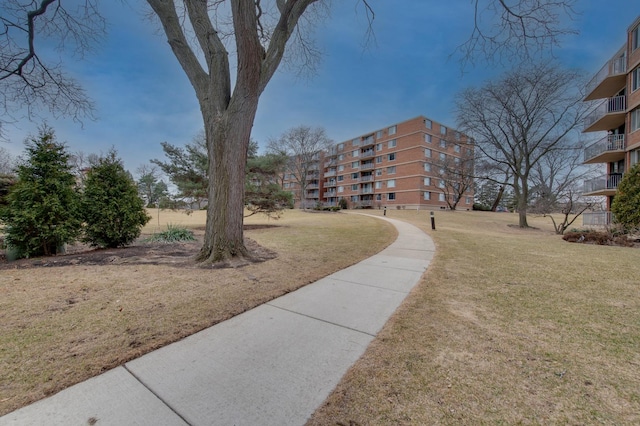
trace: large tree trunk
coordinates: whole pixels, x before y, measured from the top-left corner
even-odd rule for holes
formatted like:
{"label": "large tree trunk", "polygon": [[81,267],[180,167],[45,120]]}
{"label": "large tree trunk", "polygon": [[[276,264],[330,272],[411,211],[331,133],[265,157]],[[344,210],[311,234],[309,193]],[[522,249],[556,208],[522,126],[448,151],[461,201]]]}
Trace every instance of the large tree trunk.
{"label": "large tree trunk", "polygon": [[200,262],[225,264],[233,260],[236,264],[252,257],[244,245],[243,230],[245,175],[245,169],[251,130],[258,104],[258,96],[243,99],[240,103],[233,101],[222,116],[217,116],[203,108],[203,113],[209,158],[209,203],[207,207],[207,216],[204,242],[196,260]]}

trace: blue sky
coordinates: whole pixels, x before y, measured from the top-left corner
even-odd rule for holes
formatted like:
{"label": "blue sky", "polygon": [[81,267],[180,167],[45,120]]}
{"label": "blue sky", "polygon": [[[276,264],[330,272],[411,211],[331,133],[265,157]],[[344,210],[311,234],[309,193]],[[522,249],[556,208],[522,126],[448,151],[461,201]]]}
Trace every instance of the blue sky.
{"label": "blue sky", "polygon": [[[450,127],[456,127],[453,106],[456,93],[500,75],[506,68],[478,63],[462,72],[459,61],[450,55],[470,34],[472,22],[471,0],[371,0],[376,13],[374,24],[376,43],[363,48],[366,26],[362,8],[355,9],[356,0],[333,0],[331,16],[316,30],[315,36],[324,56],[313,76],[301,78],[293,71],[282,69],[275,75],[261,98],[252,136],[262,146],[288,129],[297,125],[321,126],[337,142],[420,115],[425,115]],[[189,142],[202,126],[200,113],[192,88],[156,24],[144,18],[146,2],[131,0],[126,4],[104,0],[101,5],[110,27],[108,37],[94,53],[79,61],[65,58],[67,70],[80,81],[96,104],[97,121],[85,121],[82,126],[69,119],[46,118],[61,140],[74,152],[101,153],[114,146],[130,171],[154,158],[163,158],[160,141],[180,145]],[[555,55],[564,65],[583,69],[594,75],[625,41],[626,29],[640,13],[640,3],[635,0],[579,0],[576,7],[580,14],[568,25],[579,31],[578,35],[566,37]],[[39,123],[24,121],[5,129],[10,142],[1,145],[13,155],[21,154],[25,137],[36,132]]]}

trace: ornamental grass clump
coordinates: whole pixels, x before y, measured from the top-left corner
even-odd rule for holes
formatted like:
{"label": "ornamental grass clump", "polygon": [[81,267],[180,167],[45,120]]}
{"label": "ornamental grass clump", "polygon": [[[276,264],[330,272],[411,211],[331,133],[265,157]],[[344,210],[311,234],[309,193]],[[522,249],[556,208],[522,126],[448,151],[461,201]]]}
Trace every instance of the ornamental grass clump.
{"label": "ornamental grass clump", "polygon": [[167,230],[154,234],[146,240],[149,242],[159,242],[170,243],[188,241],[195,241],[194,235],[192,231],[184,227],[168,224],[167,226]]}

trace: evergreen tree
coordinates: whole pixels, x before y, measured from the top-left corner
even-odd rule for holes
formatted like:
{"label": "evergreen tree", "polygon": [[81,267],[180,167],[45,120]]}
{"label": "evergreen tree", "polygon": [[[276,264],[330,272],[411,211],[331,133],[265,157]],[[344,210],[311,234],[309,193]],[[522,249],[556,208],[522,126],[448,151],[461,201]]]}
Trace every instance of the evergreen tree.
{"label": "evergreen tree", "polygon": [[85,188],[82,201],[82,211],[86,226],[84,240],[93,246],[111,248],[125,246],[132,243],[141,234],[141,229],[150,219],[144,208],[144,202],[138,195],[137,186],[130,174],[126,172],[116,152],[112,148],[106,156],[102,157],[90,168],[85,184]]}
{"label": "evergreen tree", "polygon": [[81,232],[82,223],[79,214],[79,196],[75,189],[76,183],[69,161],[70,156],[63,143],[58,143],[53,130],[47,126],[43,126],[36,137],[26,140],[26,149],[27,159],[17,167],[17,182],[11,187],[6,199],[7,206],[0,212],[0,218],[5,224],[5,243],[15,251],[17,256],[24,257],[56,254],[63,250],[64,244],[74,242]]}
{"label": "evergreen tree", "polygon": [[636,164],[626,173],[620,182],[618,189],[611,206],[611,210],[614,215],[615,222],[620,224],[628,229],[640,226],[640,165]]}

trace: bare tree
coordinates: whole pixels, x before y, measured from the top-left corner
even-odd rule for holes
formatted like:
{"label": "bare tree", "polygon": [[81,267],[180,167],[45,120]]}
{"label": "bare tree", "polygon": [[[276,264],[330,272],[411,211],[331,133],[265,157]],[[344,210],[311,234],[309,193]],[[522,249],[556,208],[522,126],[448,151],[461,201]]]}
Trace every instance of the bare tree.
{"label": "bare tree", "polygon": [[53,115],[70,117],[78,121],[88,118],[93,118],[93,104],[79,84],[61,67],[61,61],[54,63],[48,58],[43,58],[37,48],[41,39],[46,39],[48,43],[56,43],[58,50],[71,50],[76,56],[81,56],[88,52],[105,34],[106,25],[97,8],[98,0],[76,0],[65,2],[58,0],[3,0],[0,4],[0,117],[0,137],[3,123],[18,121],[23,113],[30,119],[38,115],[39,111],[44,108]]}
{"label": "bare tree", "polygon": [[557,151],[564,151],[571,142],[571,135],[583,121],[585,110],[579,90],[582,80],[577,73],[552,64],[524,66],[509,73],[497,81],[488,83],[482,88],[465,90],[457,100],[456,105],[459,127],[475,139],[476,147],[485,159],[496,164],[499,169],[511,172],[511,183],[517,202],[520,227],[528,227],[527,213],[532,173],[545,158]]}
{"label": "bare tree", "polygon": [[8,175],[13,173],[16,165],[15,160],[8,151],[4,148],[0,146],[0,175]]}
{"label": "bare tree", "polygon": [[306,195],[310,185],[318,184],[320,171],[321,152],[327,150],[334,142],[326,136],[326,131],[322,128],[313,128],[302,125],[288,130],[278,139],[273,139],[268,142],[267,150],[272,153],[287,156],[289,160],[284,172],[293,175],[298,187],[298,192],[294,194],[300,203],[300,208],[309,208],[315,206],[315,202]]}
{"label": "bare tree", "polygon": [[448,206],[452,210],[456,210],[458,204],[463,197],[468,194],[473,187],[475,178],[474,169],[474,152],[470,144],[463,144],[457,140],[449,143],[456,143],[460,150],[460,154],[454,155],[446,154],[435,160],[434,164],[438,169],[440,184],[441,189],[445,195],[445,200]]}
{"label": "bare tree", "polygon": [[495,0],[471,0],[474,10],[474,24],[472,32],[466,42],[459,46],[457,50],[462,56],[463,67],[468,63],[474,63],[478,58],[489,62],[505,60],[512,62],[529,60],[541,54],[546,55],[559,45],[562,36],[578,33],[572,29],[563,24],[577,13],[574,8],[577,0],[523,0],[517,1]]}

